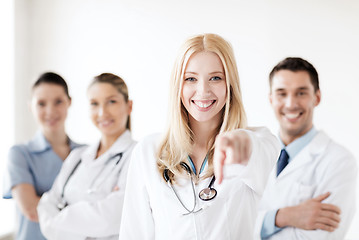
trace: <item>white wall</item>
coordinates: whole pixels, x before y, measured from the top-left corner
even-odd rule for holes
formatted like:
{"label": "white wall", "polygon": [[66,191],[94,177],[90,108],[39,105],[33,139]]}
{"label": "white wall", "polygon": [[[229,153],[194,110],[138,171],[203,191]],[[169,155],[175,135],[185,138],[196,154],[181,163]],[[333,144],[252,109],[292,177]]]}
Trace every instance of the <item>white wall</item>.
{"label": "white wall", "polygon": [[[0,28],[2,34],[0,40],[0,73],[1,79],[0,100],[2,113],[0,119],[0,131],[1,135],[0,142],[0,193],[2,193],[2,173],[4,172],[7,155],[7,150],[10,148],[14,141],[14,106],[11,104],[14,99],[14,82],[11,80],[14,79],[14,5],[12,0],[3,0],[0,4]],[[0,198],[0,239],[5,236],[14,228],[15,216],[13,212],[14,208],[13,202]]]}
{"label": "white wall", "polygon": [[[73,99],[73,103],[67,124],[67,128],[72,138],[82,142],[93,142],[99,135],[88,119],[86,93],[87,86],[92,77],[106,71],[118,74],[124,78],[129,85],[131,97],[134,101],[133,120],[133,134],[137,140],[150,133],[162,130],[166,122],[168,81],[172,65],[179,46],[190,35],[206,32],[218,33],[231,42],[236,54],[244,97],[244,101],[251,125],[267,125],[273,132],[277,132],[277,125],[268,101],[268,73],[277,62],[288,56],[300,56],[312,62],[319,72],[323,99],[315,114],[315,123],[318,129],[325,129],[328,134],[353,152],[359,160],[358,140],[359,132],[358,94],[359,82],[358,68],[359,64],[359,3],[355,1],[324,0],[320,1],[289,1],[281,0],[265,1],[195,0],[167,1],[125,0],[34,0],[24,1],[18,0],[16,6],[16,73],[15,77],[17,102],[15,106],[16,140],[20,141],[30,138],[35,130],[30,114],[24,106],[29,94],[30,83],[42,72],[51,70],[60,73],[69,82]],[[359,229],[353,226],[359,224],[357,216],[347,237],[353,238],[359,235]]]}

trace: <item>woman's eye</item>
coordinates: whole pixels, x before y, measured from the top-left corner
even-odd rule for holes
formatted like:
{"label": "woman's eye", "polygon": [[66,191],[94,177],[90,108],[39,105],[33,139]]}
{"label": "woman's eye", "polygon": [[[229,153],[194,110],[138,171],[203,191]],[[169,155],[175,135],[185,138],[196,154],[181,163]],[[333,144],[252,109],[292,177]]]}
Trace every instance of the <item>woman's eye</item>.
{"label": "woman's eye", "polygon": [[111,104],[114,104],[118,101],[114,100],[109,100],[110,105]]}
{"label": "woman's eye", "polygon": [[99,104],[96,102],[91,102],[90,105],[93,106],[97,106]]}
{"label": "woman's eye", "polygon": [[55,104],[58,105],[64,102],[61,100],[56,100]]}
{"label": "woman's eye", "polygon": [[217,76],[215,76],[211,78],[210,80],[214,81],[213,80],[215,81],[222,80],[222,78]]}
{"label": "woman's eye", "polygon": [[186,80],[184,81],[193,81],[197,80],[193,77],[189,77],[184,79]]}
{"label": "woman's eye", "polygon": [[43,107],[46,105],[44,102],[38,102],[38,106]]}

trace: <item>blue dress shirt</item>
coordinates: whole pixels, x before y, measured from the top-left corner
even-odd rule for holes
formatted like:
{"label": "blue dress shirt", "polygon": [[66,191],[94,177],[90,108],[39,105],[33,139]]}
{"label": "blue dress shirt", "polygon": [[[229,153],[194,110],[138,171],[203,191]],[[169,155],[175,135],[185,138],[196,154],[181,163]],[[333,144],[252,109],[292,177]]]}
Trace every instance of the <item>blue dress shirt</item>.
{"label": "blue dress shirt", "polygon": [[[55,179],[61,168],[63,161],[53,150],[50,144],[41,132],[38,132],[32,140],[25,144],[14,145],[9,151],[9,154],[7,166],[7,171],[5,174],[3,192],[3,198],[8,199],[12,199],[11,189],[18,184],[27,183],[33,185],[38,196],[42,196],[42,194],[50,189]],[[39,224],[28,220],[17,207],[18,221],[18,227],[16,237],[17,240],[45,240],[45,239],[40,230]],[[74,143],[69,139],[70,150],[82,145]]]}
{"label": "blue dress shirt", "polygon": [[[314,138],[318,131],[313,127],[308,132],[288,145],[286,147],[284,144],[279,137],[281,148],[285,148],[289,156],[288,163],[289,164],[294,157]],[[280,209],[273,209],[275,210],[268,211],[265,216],[263,222],[261,232],[261,237],[262,239],[266,239],[270,237],[274,234],[280,231],[282,228],[275,226],[275,219],[277,212]]]}

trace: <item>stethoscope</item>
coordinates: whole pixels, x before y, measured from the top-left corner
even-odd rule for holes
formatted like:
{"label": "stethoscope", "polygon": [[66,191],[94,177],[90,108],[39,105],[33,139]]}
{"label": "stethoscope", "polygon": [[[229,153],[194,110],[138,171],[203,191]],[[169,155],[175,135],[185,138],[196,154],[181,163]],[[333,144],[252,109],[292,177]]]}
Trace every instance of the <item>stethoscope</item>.
{"label": "stethoscope", "polygon": [[[172,184],[168,174],[169,169],[165,169],[163,173],[163,176],[168,185],[172,190],[180,203],[187,212],[188,213],[186,213],[182,215],[187,215],[192,213],[196,213],[204,209],[202,208],[195,210],[197,204],[197,200],[193,181],[193,177],[192,172],[190,168],[185,162],[181,162],[180,164],[186,171],[190,178],[191,182],[192,189],[194,202],[193,208],[191,210],[185,206],[183,202],[175,189]],[[217,194],[217,190],[212,187],[215,181],[215,176],[213,176],[210,182],[208,187],[203,189],[199,192],[199,198],[204,201],[207,201],[211,200],[215,198]]]}
{"label": "stethoscope", "polygon": [[[121,159],[123,155],[123,153],[121,152],[117,154],[116,154],[108,159],[91,183],[89,188],[87,191],[88,194],[92,194],[96,192],[98,189],[98,187],[102,185],[108,178],[104,178],[97,186],[96,188],[94,187],[93,186],[96,181],[101,174],[104,170],[108,163],[112,160],[118,157],[118,159],[115,164],[115,166],[117,166]],[[67,178],[63,186],[61,194],[61,199],[59,203],[58,202],[57,207],[60,211],[63,209],[68,205],[67,201],[64,199],[64,195],[65,189],[68,183],[68,182],[73,175],[80,164],[82,160],[80,159],[74,167]],[[109,174],[110,175],[111,175],[115,168],[116,167],[114,167]]]}

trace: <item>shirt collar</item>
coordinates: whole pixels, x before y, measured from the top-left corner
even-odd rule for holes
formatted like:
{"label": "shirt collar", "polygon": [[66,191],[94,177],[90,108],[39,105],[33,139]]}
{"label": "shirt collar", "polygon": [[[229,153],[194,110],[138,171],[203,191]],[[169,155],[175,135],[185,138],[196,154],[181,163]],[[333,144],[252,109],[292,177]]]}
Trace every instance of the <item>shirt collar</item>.
{"label": "shirt collar", "polygon": [[38,131],[35,135],[33,139],[27,144],[30,151],[31,152],[35,153],[38,152],[43,152],[48,150],[52,148],[51,147],[50,143],[46,140],[45,136],[40,132],[42,131]]}
{"label": "shirt collar", "polygon": [[318,132],[315,128],[314,125],[307,133],[295,140],[291,143],[286,146],[284,144],[280,138],[279,137],[280,143],[282,148],[285,148],[289,156],[288,162],[289,162],[306,146],[315,136]]}
{"label": "shirt collar", "polygon": [[[35,135],[33,139],[27,144],[30,151],[31,152],[35,153],[39,153],[44,152],[52,148],[51,144],[50,144],[41,131],[38,131]],[[78,144],[74,142],[69,138],[68,138],[70,149],[72,150],[77,147],[82,146],[81,144]]]}
{"label": "shirt collar", "polygon": [[[132,139],[130,130],[126,130],[113,144],[105,153],[98,157],[98,161],[96,160],[98,162],[107,161],[110,158],[121,152],[123,152],[123,153],[132,145],[134,141]],[[96,158],[97,153],[100,143],[100,141],[88,147],[83,154],[83,159],[82,159],[84,162],[91,161],[95,160]]]}

